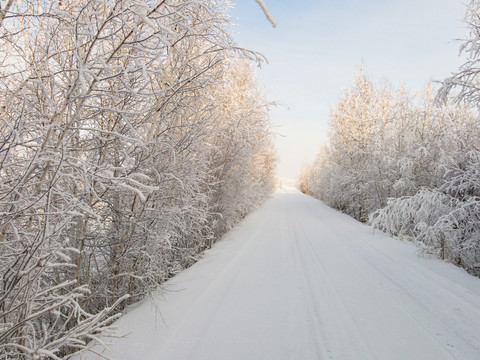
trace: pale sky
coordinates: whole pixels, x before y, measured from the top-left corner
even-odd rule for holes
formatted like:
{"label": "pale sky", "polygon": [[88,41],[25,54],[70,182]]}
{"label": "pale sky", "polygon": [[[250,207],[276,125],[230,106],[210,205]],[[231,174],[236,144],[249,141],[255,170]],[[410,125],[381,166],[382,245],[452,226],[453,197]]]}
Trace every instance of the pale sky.
{"label": "pale sky", "polygon": [[269,98],[284,105],[271,110],[271,120],[280,136],[275,140],[280,160],[276,174],[282,178],[295,178],[302,163],[313,159],[326,139],[330,109],[334,107],[343,90],[352,84],[356,72],[363,60],[369,76],[376,80],[387,79],[395,86],[405,83],[411,90],[420,91],[430,80],[441,80],[457,70],[462,61],[458,56],[459,43],[454,40],[467,36],[467,30],[463,21],[467,1],[453,0],[264,0],[277,23],[277,27],[273,29],[254,0],[238,0],[229,14],[236,25],[233,29],[235,38],[240,46],[260,52],[268,58],[269,64],[265,64],[257,72],[257,78],[263,85]]}

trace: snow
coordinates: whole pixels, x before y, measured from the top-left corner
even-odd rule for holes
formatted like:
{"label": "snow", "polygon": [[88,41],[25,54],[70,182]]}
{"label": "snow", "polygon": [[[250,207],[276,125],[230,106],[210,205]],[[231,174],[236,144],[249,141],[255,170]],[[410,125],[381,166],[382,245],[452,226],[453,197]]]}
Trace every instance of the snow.
{"label": "snow", "polygon": [[[117,323],[119,331],[129,335],[122,338],[107,339],[111,342],[108,352],[97,346],[94,350],[117,360],[182,359],[228,360],[245,359],[403,359],[480,359],[480,280],[453,265],[419,254],[413,245],[394,239],[328,207],[321,202],[291,189],[279,191],[258,210],[250,215],[211,249],[201,260],[166,283],[154,296],[133,306]],[[80,359],[98,359],[98,355],[84,353]]]}

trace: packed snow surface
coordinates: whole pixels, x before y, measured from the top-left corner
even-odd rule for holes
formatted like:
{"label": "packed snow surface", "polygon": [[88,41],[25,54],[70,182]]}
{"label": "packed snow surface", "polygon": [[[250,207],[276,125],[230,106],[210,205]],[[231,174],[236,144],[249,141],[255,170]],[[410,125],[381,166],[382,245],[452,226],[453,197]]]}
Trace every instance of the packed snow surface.
{"label": "packed snow surface", "polygon": [[[169,281],[153,297],[133,306],[118,322],[119,331],[129,336],[107,340],[112,342],[107,352],[98,347],[93,348],[114,359],[123,360],[200,360],[360,359],[405,360],[480,359],[480,280],[452,265],[420,254],[414,246],[391,238],[328,207],[319,201],[293,190],[281,190],[207,252],[202,260]],[[99,355],[83,354],[81,359],[98,359]]]}

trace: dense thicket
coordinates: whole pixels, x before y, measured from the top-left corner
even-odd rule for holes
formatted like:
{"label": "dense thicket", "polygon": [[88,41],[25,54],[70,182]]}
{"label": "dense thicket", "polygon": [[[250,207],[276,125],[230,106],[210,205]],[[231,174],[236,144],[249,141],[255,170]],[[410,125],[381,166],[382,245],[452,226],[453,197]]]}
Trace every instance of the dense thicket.
{"label": "dense thicket", "polygon": [[7,1],[0,12],[0,359],[68,358],[106,329],[122,306],[142,297],[166,279],[195,261],[200,253],[267,196],[272,189],[275,160],[267,113],[268,103],[252,79],[251,61],[261,60],[255,54],[239,49],[226,31],[225,2],[220,0],[181,1],[173,0],[142,1],[133,0]]}
{"label": "dense thicket", "polygon": [[472,273],[480,276],[480,125],[478,117],[479,95],[478,91],[480,52],[480,4],[473,0],[468,9],[466,18],[471,30],[470,35],[462,46],[462,50],[468,53],[469,60],[458,72],[444,82],[435,100],[430,84],[423,95],[412,95],[402,89],[394,91],[386,84],[376,85],[361,71],[356,78],[353,85],[338,102],[331,115],[329,141],[309,168],[302,172],[298,180],[300,189],[322,199],[330,205],[378,228],[392,235],[409,238],[421,245],[424,249],[465,268]]}

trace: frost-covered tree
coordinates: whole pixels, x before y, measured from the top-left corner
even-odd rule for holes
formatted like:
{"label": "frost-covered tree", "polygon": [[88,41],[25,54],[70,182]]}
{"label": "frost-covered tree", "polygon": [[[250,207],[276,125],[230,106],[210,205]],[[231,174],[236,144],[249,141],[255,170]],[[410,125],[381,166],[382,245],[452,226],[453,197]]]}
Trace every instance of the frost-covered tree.
{"label": "frost-covered tree", "polygon": [[[437,95],[439,102],[445,104],[452,101],[460,106],[470,106],[474,111],[470,116],[454,117],[461,110],[444,107],[443,113],[438,115],[433,124],[437,127],[445,123],[444,119],[458,119],[447,123],[451,125],[442,128],[448,136],[439,137],[449,141],[438,141],[436,134],[438,130],[433,134],[438,155],[436,159],[437,169],[443,175],[436,181],[412,196],[396,199],[391,199],[386,207],[371,214],[371,224],[391,234],[409,237],[421,244],[428,251],[432,251],[442,258],[453,262],[465,268],[474,274],[480,275],[480,230],[479,221],[480,199],[480,184],[478,175],[480,171],[480,128],[478,120],[479,98],[479,65],[480,5],[478,1],[472,1],[467,8],[465,20],[470,30],[469,36],[463,41],[460,51],[467,54],[468,59],[453,76],[445,80]],[[427,128],[427,134],[432,132]]]}
{"label": "frost-covered tree", "polygon": [[329,205],[347,213],[362,221],[368,221],[375,226],[391,234],[414,239],[427,250],[435,253],[468,269],[474,273],[478,273],[478,197],[477,190],[478,156],[480,128],[475,114],[464,105],[448,103],[441,105],[435,104],[432,86],[427,86],[423,95],[412,95],[402,88],[396,92],[384,84],[377,86],[360,71],[353,85],[339,101],[331,116],[329,139],[328,145],[324,147],[302,179],[302,183],[308,187],[305,191],[323,200]]}
{"label": "frost-covered tree", "polygon": [[[105,330],[123,306],[142,297],[163,281],[196,260],[200,252],[262,200],[272,189],[274,160],[267,114],[268,103],[262,96],[251,78],[250,61],[261,59],[254,53],[239,49],[225,30],[228,19],[224,2],[220,0],[184,1],[169,0],[147,1],[130,0],[112,1],[75,0],[7,2],[0,12],[0,219],[0,358],[68,358]],[[222,206],[226,202],[239,205],[230,216]]]}
{"label": "frost-covered tree", "polygon": [[460,54],[464,54],[467,58],[466,62],[460,66],[459,70],[443,81],[442,86],[437,95],[439,101],[445,102],[449,99],[453,99],[458,103],[466,103],[479,110],[480,98],[480,29],[480,23],[479,19],[480,11],[480,2],[477,0],[471,0],[467,7],[464,21],[467,25],[469,30],[469,34],[462,42],[460,48]]}
{"label": "frost-covered tree", "polygon": [[213,204],[215,211],[219,216],[216,227],[216,232],[223,232],[248,213],[253,205],[258,204],[274,186],[274,164],[276,163],[268,117],[268,102],[253,82],[252,72],[247,63],[238,63],[232,70],[225,79],[224,86],[217,89],[218,93],[216,96],[220,99],[219,108],[220,121],[216,122],[217,130],[210,143],[211,151],[209,158],[209,165],[213,170],[213,181],[218,184],[211,200]]}
{"label": "frost-covered tree", "polygon": [[471,117],[465,109],[449,106],[439,107],[434,104],[434,99],[431,85],[427,86],[423,95],[411,95],[404,88],[394,91],[385,83],[376,86],[361,70],[357,76],[353,85],[339,101],[331,115],[328,143],[312,165],[308,182],[309,190],[313,195],[323,199],[330,205],[347,213],[362,221],[366,221],[372,212],[385,206],[389,198],[395,198],[415,194],[421,187],[438,187],[442,183],[444,170],[441,166],[442,154],[456,148],[461,130],[467,128]]}
{"label": "frost-covered tree", "polygon": [[415,241],[425,250],[465,268],[473,274],[480,275],[480,229],[479,225],[480,195],[480,144],[478,72],[480,13],[479,1],[472,1],[468,7],[466,21],[470,28],[469,36],[460,49],[468,55],[468,60],[453,76],[445,80],[437,94],[435,102],[433,85],[427,86],[423,95],[412,95],[403,89],[394,92],[386,85],[376,86],[361,72],[355,80],[354,84],[339,101],[331,117],[329,142],[312,165],[307,177],[308,191],[335,207],[390,234]]}
{"label": "frost-covered tree", "polygon": [[298,190],[305,194],[311,194],[312,190],[311,187],[312,189],[311,179],[313,170],[311,164],[304,162],[301,167],[300,170],[299,175],[298,175],[296,180],[296,184],[295,184]]}

